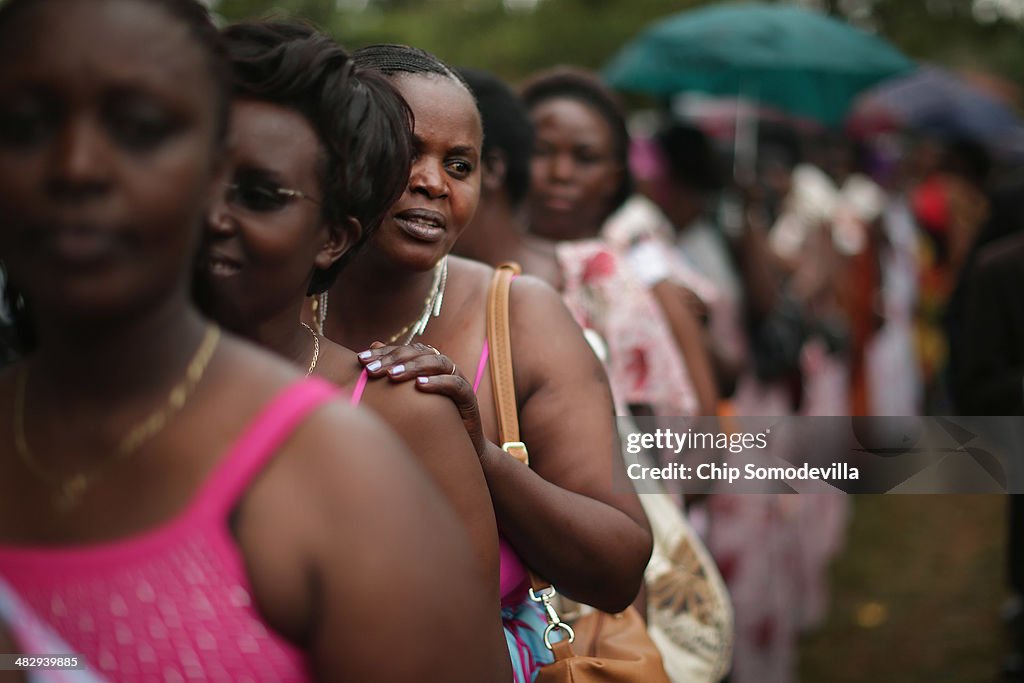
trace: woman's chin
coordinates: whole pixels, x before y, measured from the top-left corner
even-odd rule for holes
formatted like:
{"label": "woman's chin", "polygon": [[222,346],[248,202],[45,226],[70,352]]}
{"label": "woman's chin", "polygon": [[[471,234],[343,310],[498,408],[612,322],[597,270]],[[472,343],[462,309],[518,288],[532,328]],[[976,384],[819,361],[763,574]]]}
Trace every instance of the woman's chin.
{"label": "woman's chin", "polygon": [[448,252],[448,245],[439,243],[432,244],[426,243],[415,243],[409,241],[386,252],[392,262],[406,270],[417,272],[423,272],[433,269],[436,265]]}

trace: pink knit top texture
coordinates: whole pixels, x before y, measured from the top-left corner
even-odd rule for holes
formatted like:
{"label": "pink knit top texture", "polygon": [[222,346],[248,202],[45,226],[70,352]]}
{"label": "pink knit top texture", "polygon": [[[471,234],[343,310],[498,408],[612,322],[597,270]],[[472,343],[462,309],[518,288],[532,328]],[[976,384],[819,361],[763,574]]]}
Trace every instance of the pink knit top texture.
{"label": "pink knit top texture", "polygon": [[180,514],[155,528],[120,540],[65,546],[0,546],[0,573],[31,608],[79,654],[84,655],[93,670],[112,680],[169,683],[191,681],[257,682],[264,681],[294,682],[311,680],[305,655],[270,629],[257,610],[241,550],[229,528],[229,518],[250,484],[293,432],[314,411],[339,393],[332,385],[314,378],[291,384],[268,403],[250,423]]}

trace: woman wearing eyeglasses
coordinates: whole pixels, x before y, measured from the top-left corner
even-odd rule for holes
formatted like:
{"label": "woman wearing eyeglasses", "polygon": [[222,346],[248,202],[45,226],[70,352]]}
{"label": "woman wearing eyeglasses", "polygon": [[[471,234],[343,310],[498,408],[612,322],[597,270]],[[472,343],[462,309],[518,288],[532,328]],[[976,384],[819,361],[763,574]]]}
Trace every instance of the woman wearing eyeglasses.
{"label": "woman wearing eyeglasses", "polygon": [[[102,677],[116,681],[371,681],[385,683],[440,679],[465,683],[498,680],[479,636],[494,619],[489,592],[473,567],[469,542],[455,515],[401,442],[372,415],[337,401],[335,388],[205,321],[190,301],[189,285],[200,231],[211,202],[221,193],[230,92],[221,39],[197,0],[8,0],[0,6],[0,253],[19,295],[16,314],[33,337],[24,358],[0,373],[0,575],[25,605],[68,646],[45,654],[78,654]],[[299,177],[293,189],[318,191]],[[295,207],[315,206],[296,196]]]}
{"label": "woman wearing eyeglasses", "polygon": [[233,74],[234,98],[231,109],[232,147],[229,154],[231,181],[224,196],[210,211],[200,262],[198,295],[205,308],[227,328],[291,360],[308,374],[319,376],[352,390],[352,401],[372,408],[401,436],[447,496],[470,534],[481,574],[491,588],[493,603],[491,630],[480,633],[480,650],[491,655],[494,682],[512,678],[499,615],[497,526],[489,493],[474,446],[462,425],[457,409],[447,398],[425,394],[408,385],[368,382],[355,353],[321,336],[299,318],[306,296],[327,289],[352,250],[373,233],[383,214],[403,188],[409,166],[410,117],[404,101],[381,76],[353,68],[346,53],[326,37],[292,24],[242,23],[223,31]]}

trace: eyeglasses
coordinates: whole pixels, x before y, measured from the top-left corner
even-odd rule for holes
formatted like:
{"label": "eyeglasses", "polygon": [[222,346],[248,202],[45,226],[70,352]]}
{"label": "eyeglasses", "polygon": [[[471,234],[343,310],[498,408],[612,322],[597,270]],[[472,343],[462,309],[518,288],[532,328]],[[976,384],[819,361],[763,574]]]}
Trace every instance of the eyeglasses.
{"label": "eyeglasses", "polygon": [[320,202],[304,192],[271,184],[248,181],[231,183],[227,189],[227,197],[228,201],[244,209],[257,213],[267,213],[280,210],[296,199],[305,199],[319,206]]}

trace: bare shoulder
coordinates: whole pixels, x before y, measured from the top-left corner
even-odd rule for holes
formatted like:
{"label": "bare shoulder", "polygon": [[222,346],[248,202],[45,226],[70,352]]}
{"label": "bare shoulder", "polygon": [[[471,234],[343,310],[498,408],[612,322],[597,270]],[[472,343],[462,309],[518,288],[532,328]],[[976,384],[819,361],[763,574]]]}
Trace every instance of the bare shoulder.
{"label": "bare shoulder", "polygon": [[540,309],[547,313],[553,310],[564,312],[571,320],[571,315],[565,306],[558,291],[544,280],[533,276],[524,274],[515,278],[511,287],[510,294],[511,305],[516,309],[523,309],[527,311]]}
{"label": "bare shoulder", "polygon": [[458,411],[451,399],[441,394],[429,394],[416,390],[414,382],[393,382],[385,380],[379,380],[368,383],[363,396],[363,402],[401,434],[407,436],[411,433],[438,433],[448,428],[452,429],[463,430]]}
{"label": "bare shoulder", "polygon": [[455,274],[462,278],[472,278],[479,282],[489,282],[494,270],[491,266],[480,262],[452,255],[450,254],[448,263],[450,275]]}
{"label": "bare shoulder", "polygon": [[351,387],[357,381],[362,370],[362,365],[359,363],[355,352],[321,335],[318,339],[319,354],[315,374],[341,387]]}
{"label": "bare shoulder", "polygon": [[[373,676],[374,680],[423,680],[427,672],[442,666],[440,634],[423,634],[427,617],[409,618],[408,605],[422,607],[432,623],[449,605],[437,588],[451,581],[465,590],[468,602],[455,605],[455,613],[469,614],[466,624],[444,623],[442,631],[465,631],[460,644],[471,648],[470,636],[483,630],[486,588],[476,576],[469,542],[452,509],[397,436],[368,411],[336,400],[323,404],[300,425],[249,493],[239,531],[260,610],[277,630],[294,639],[311,644],[313,668],[326,680],[370,680],[372,671],[383,669],[393,673]],[[403,656],[394,658],[396,641]],[[363,625],[353,633],[352,623]]]}
{"label": "bare shoulder", "polygon": [[562,381],[570,376],[582,374],[604,382],[604,370],[586,340],[580,327],[556,290],[544,281],[530,276],[520,276],[513,281],[510,293],[510,316],[514,366],[516,374],[517,391],[522,399],[525,393],[519,387],[521,377],[531,392],[545,384]]}
{"label": "bare shoulder", "polygon": [[388,479],[402,480],[407,478],[405,452],[397,438],[383,422],[369,411],[347,405],[341,400],[331,400],[315,411],[295,433],[278,456],[304,491],[313,496],[321,491],[331,504],[345,504],[340,499],[351,501],[364,500],[366,493],[366,484],[372,482],[381,483]]}
{"label": "bare shoulder", "polygon": [[244,339],[224,332],[219,355],[222,368],[235,378],[229,385],[237,385],[247,390],[259,388],[275,389],[294,381],[303,375],[298,368],[277,355]]}

